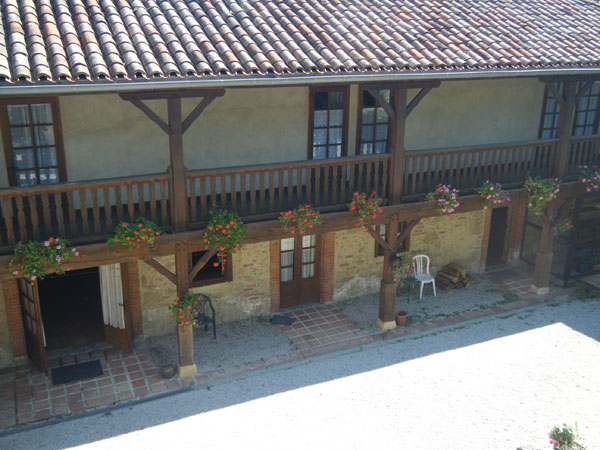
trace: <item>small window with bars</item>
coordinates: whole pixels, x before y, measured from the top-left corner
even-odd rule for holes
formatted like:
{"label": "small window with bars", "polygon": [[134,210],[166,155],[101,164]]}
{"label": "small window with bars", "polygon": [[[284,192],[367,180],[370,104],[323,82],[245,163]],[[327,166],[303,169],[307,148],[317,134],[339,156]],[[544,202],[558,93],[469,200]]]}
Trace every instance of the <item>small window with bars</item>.
{"label": "small window with bars", "polygon": [[346,130],[347,88],[335,88],[337,89],[317,90],[311,90],[311,126],[312,132],[310,145],[309,158],[316,159],[323,159],[340,157],[345,155]]}
{"label": "small window with bars", "polygon": [[[404,252],[409,251],[410,236],[408,236],[399,244],[399,251]],[[384,248],[377,242],[375,242],[375,256],[384,256]],[[386,228],[386,224],[382,224],[378,226],[378,231],[381,237],[385,240]],[[397,232],[399,236],[407,225],[407,222],[398,222],[398,230]]]}
{"label": "small window with bars", "polygon": [[[374,97],[367,91],[363,89],[361,98],[359,136],[359,150],[361,155],[366,155],[386,153],[388,148],[389,126],[389,117],[384,108],[378,105]],[[379,90],[380,95],[390,104],[390,89]]]}
{"label": "small window with bars", "polygon": [[7,103],[2,105],[2,127],[9,178],[12,185],[25,186],[57,183],[64,179],[64,165],[61,160],[63,155],[61,137],[57,135],[57,108],[54,101],[35,103]]}
{"label": "small window with bars", "polygon": [[[196,274],[191,282],[191,287],[197,287],[220,283],[230,281],[233,279],[232,274],[232,262],[230,257],[225,258],[228,260],[223,264],[215,266],[214,263],[219,261],[216,254],[215,254],[208,260],[202,269]],[[189,254],[189,260],[190,268],[194,266],[204,255],[207,251],[200,251]]]}

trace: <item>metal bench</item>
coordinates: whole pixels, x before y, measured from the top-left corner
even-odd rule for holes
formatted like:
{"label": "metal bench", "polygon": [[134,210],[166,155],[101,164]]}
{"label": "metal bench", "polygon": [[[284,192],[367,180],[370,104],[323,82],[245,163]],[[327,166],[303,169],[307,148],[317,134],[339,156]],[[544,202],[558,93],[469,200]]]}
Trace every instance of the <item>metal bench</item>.
{"label": "metal bench", "polygon": [[196,310],[196,325],[200,326],[204,325],[205,331],[208,329],[208,325],[212,323],[213,331],[213,338],[216,339],[216,329],[215,310],[212,304],[210,297],[204,294],[199,294],[199,304],[193,308]]}

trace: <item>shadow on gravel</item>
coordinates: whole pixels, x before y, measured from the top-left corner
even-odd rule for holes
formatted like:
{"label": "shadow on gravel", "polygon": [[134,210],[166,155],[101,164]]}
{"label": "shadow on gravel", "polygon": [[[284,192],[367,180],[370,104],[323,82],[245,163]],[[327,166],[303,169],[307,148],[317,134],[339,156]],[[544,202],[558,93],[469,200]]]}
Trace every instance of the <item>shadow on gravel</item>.
{"label": "shadow on gravel", "polygon": [[[557,303],[550,302],[457,324],[410,334],[371,344],[267,368],[213,381],[193,388],[199,401],[184,401],[183,396],[194,395],[189,392],[178,392],[161,400],[161,409],[156,411],[152,407],[153,398],[141,404],[120,406],[110,413],[98,413],[94,421],[93,433],[65,433],[50,429],[52,424],[38,426],[39,430],[29,430],[26,434],[50,432],[55,443],[48,443],[48,448],[66,448],[97,441],[155,426],[279,393],[383,368],[415,359],[550,326],[566,326],[596,341],[600,341],[600,301],[589,301],[568,300]],[[17,450],[27,443],[18,436],[6,436],[0,440],[0,447]],[[233,395],[228,395],[228,385],[240,379],[250,379],[252,388],[242,391],[238,388]],[[322,360],[328,360],[329,371],[307,370],[311,364],[317,364]],[[336,358],[350,353],[356,355],[349,364],[335,364]],[[274,372],[285,373],[285,376],[275,376],[276,382],[269,382],[268,374]],[[210,395],[211,401],[202,401],[202,391],[213,390]],[[398,345],[398,352],[381,351],[387,345]],[[63,428],[68,429],[76,424],[65,423]],[[216,391],[224,394],[215,399]],[[127,412],[133,405],[134,413]]]}

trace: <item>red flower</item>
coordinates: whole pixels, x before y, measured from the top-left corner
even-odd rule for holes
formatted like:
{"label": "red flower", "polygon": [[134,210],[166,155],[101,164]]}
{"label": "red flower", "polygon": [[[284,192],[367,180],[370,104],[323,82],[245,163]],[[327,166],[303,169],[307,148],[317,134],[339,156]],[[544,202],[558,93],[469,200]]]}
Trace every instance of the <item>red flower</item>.
{"label": "red flower", "polygon": [[213,265],[214,267],[218,267],[219,265],[219,263],[218,262],[214,262]]}

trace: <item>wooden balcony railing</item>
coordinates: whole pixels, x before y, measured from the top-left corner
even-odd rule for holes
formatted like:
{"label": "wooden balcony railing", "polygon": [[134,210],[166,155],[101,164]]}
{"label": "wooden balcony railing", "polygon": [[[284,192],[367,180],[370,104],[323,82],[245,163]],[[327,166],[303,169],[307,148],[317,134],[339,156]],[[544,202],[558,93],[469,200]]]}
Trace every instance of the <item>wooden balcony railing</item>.
{"label": "wooden balcony railing", "polygon": [[242,218],[271,216],[285,210],[293,208],[302,203],[308,203],[323,209],[339,208],[348,204],[353,191],[375,191],[387,199],[390,158],[389,154],[368,156],[348,157],[325,160],[317,160],[269,165],[262,165],[221,169],[191,171],[187,173],[190,225],[199,224],[207,221],[211,207],[236,211]]}
{"label": "wooden balcony railing", "polygon": [[130,221],[142,216],[152,220],[166,230],[170,228],[170,216],[168,196],[169,188],[169,174],[164,174],[134,177],[27,187],[12,188],[0,190],[0,206],[2,215],[0,226],[0,247],[12,246],[21,241],[45,239],[51,236],[67,237],[75,242],[97,241],[114,228],[121,220]]}
{"label": "wooden balcony railing", "polygon": [[515,184],[523,182],[528,175],[545,177],[550,175],[550,170],[553,153],[555,152],[558,140],[532,141],[531,142],[457,149],[446,149],[426,151],[409,151],[405,155],[403,191],[405,196],[411,196],[423,194],[431,191],[439,184],[449,184],[458,189],[476,188],[488,179],[505,184]]}

